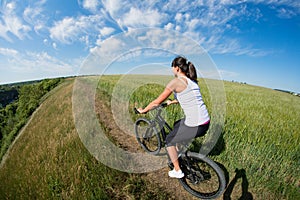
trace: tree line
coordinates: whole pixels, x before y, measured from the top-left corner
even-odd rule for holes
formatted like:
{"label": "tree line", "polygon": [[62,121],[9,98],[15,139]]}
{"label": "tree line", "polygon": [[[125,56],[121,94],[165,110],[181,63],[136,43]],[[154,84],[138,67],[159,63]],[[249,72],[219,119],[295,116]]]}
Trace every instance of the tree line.
{"label": "tree line", "polygon": [[53,79],[45,79],[41,81],[35,82],[26,83],[8,86],[2,86],[2,93],[12,94],[9,91],[17,90],[17,97],[11,102],[4,106],[0,106],[0,142],[1,148],[0,155],[0,159],[2,158],[9,146],[17,135],[19,131],[26,123],[28,119],[35,110],[41,103],[41,98],[48,92],[58,85],[62,80],[62,78],[57,78]]}

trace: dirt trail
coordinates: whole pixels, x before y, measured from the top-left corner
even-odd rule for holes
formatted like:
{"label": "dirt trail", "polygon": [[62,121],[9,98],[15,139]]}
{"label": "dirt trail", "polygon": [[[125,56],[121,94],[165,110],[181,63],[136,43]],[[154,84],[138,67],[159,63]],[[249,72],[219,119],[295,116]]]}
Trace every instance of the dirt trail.
{"label": "dirt trail", "polygon": [[[97,102],[96,107],[96,111],[98,114],[99,120],[105,125],[107,130],[109,130],[109,134],[118,144],[121,148],[127,151],[132,152],[136,152],[143,151],[137,142],[134,137],[130,137],[126,134],[119,134],[122,132],[119,128],[114,121],[114,119],[110,109],[102,102]],[[152,183],[159,185],[169,191],[171,191],[172,199],[180,199],[191,200],[198,199],[190,194],[185,190],[183,188],[180,184],[178,180],[176,179],[169,178],[167,174],[169,169],[170,168],[166,167],[162,169],[151,173],[142,174],[143,178],[144,178]]]}

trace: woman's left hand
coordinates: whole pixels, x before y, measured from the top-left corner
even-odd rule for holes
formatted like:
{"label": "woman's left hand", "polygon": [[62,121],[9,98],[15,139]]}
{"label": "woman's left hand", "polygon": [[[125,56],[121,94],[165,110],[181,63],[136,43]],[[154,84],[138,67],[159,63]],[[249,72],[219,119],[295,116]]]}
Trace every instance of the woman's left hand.
{"label": "woman's left hand", "polygon": [[139,108],[137,109],[140,114],[144,114],[145,113],[143,108]]}

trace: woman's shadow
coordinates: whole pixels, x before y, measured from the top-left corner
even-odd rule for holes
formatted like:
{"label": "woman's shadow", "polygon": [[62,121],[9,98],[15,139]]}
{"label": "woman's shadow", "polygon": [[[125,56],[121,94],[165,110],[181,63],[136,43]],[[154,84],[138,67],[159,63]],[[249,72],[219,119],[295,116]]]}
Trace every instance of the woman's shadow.
{"label": "woman's shadow", "polygon": [[238,179],[242,179],[242,194],[240,198],[237,199],[242,200],[253,200],[253,196],[252,195],[248,190],[249,184],[246,175],[246,171],[243,169],[236,169],[235,171],[236,175],[235,176],[231,181],[227,187],[227,188],[223,195],[223,199],[226,200],[231,200],[231,195],[236,184],[238,180]]}

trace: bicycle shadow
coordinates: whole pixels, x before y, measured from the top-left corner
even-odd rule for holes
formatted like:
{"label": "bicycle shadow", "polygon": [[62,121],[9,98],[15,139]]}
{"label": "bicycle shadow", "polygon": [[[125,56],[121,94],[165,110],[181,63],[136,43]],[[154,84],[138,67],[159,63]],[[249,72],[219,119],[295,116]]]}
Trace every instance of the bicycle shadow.
{"label": "bicycle shadow", "polygon": [[[236,185],[239,179],[242,179],[242,186],[241,184],[242,191],[242,195],[237,199],[242,200],[253,200],[253,195],[248,191],[249,185],[248,179],[247,178],[245,169],[236,169],[235,172],[236,173],[234,177],[229,184],[229,173],[226,168],[225,166],[218,162],[216,162],[223,171],[226,179],[227,187],[224,193],[223,194],[223,200],[232,200],[231,196],[233,193],[234,188]],[[211,141],[207,140],[205,144],[208,148],[209,147],[214,144],[214,146],[210,152],[209,151],[208,155],[213,156],[217,156],[221,154],[226,148],[226,144],[223,136],[224,136],[225,132],[223,131],[222,131],[216,143],[215,144],[213,140]],[[201,150],[203,144],[203,140],[199,140],[193,143],[193,150],[197,151],[197,152]],[[215,125],[214,130],[221,128],[217,125]]]}
{"label": "bicycle shadow", "polygon": [[226,190],[225,191],[223,195],[223,200],[231,200],[231,196],[233,192],[234,187],[235,187],[239,179],[242,179],[241,188],[242,186],[242,193],[241,197],[237,198],[240,200],[253,200],[253,196],[248,190],[249,186],[249,182],[248,182],[245,169],[236,169],[235,172],[236,173],[235,176],[228,185]]}

